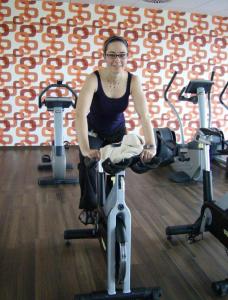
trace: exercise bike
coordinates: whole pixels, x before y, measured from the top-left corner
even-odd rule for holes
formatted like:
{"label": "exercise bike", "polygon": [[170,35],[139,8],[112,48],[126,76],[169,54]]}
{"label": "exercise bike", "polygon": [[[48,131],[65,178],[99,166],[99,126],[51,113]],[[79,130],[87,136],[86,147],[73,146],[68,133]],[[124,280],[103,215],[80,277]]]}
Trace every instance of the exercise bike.
{"label": "exercise bike", "polygon": [[[167,226],[166,231],[167,239],[171,239],[173,235],[186,234],[188,235],[188,240],[192,243],[196,241],[198,237],[202,236],[204,232],[209,232],[219,240],[225,247],[227,252],[228,246],[228,192],[220,199],[215,201],[213,198],[212,183],[212,175],[210,165],[210,149],[211,141],[215,133],[213,130],[205,128],[201,128],[196,136],[196,140],[202,148],[203,154],[203,161],[204,165],[203,174],[203,205],[201,209],[201,213],[199,217],[195,223],[191,224],[175,226]],[[212,283],[212,288],[218,296],[223,296],[228,294],[228,279]]]}
{"label": "exercise bike", "polygon": [[[75,295],[75,300],[97,299],[95,300],[108,299],[158,299],[162,296],[160,287],[148,288],[131,289],[130,284],[131,252],[131,213],[125,202],[125,169],[131,165],[132,169],[136,171],[138,162],[140,167],[139,158],[132,160],[126,160],[121,164],[114,164],[108,159],[102,162],[95,162],[86,158],[85,162],[88,168],[95,163],[97,166],[97,183],[98,211],[94,228],[75,230],[66,230],[64,233],[64,238],[69,246],[69,240],[76,239],[97,238],[107,257],[107,291]],[[112,175],[113,185],[108,193],[106,189],[106,184],[107,172]],[[155,157],[149,169],[155,168],[160,164]],[[140,173],[141,172],[138,168],[138,173]]]}
{"label": "exercise bike", "polygon": [[[65,145],[63,139],[63,112],[65,108],[69,108],[71,105],[74,109],[76,107],[77,97],[76,93],[66,84],[63,84],[62,81],[57,81],[57,84],[52,84],[46,87],[40,94],[38,100],[38,104],[40,109],[44,105],[46,106],[48,111],[54,112],[54,141],[52,146],[52,150],[51,159],[48,154],[43,156],[42,159],[43,164],[38,165],[38,170],[52,170],[52,177],[46,177],[38,179],[38,185],[46,185],[69,184],[74,184],[78,183],[78,179],[66,177],[66,169],[71,169],[73,168],[72,164],[66,163]],[[73,96],[73,101],[71,97],[46,97],[42,102],[42,98],[45,93],[52,88],[64,88],[70,91]]]}

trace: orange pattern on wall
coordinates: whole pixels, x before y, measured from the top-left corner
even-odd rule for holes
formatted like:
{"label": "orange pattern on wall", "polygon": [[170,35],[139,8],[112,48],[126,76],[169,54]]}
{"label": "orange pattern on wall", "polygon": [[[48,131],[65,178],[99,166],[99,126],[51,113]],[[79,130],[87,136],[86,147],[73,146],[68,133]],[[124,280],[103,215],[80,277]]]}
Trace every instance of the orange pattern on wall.
{"label": "orange pattern on wall", "polygon": [[[13,1],[3,0],[0,3],[0,145],[43,145],[50,144],[53,137],[53,115],[44,109],[38,110],[38,96],[42,89],[58,80],[62,80],[74,89],[79,92],[87,75],[100,66],[104,65],[102,53],[102,44],[107,37],[113,34],[124,36],[128,40],[130,53],[128,65],[130,71],[140,76],[147,99],[152,122],[155,127],[163,127],[168,126],[178,132],[178,123],[163,98],[164,86],[170,79],[175,69],[179,73],[169,97],[175,105],[183,121],[186,140],[190,139],[199,125],[197,106],[189,103],[184,104],[177,101],[177,96],[182,87],[187,84],[189,79],[209,79],[211,72],[215,70],[215,83],[212,93],[212,126],[221,128],[228,135],[228,112],[218,103],[218,95],[227,81],[228,67],[228,18],[186,13],[129,7],[121,7],[45,1],[17,0]],[[70,141],[73,145],[77,143],[74,118],[74,110],[68,109],[64,115],[64,139]],[[128,131],[141,132],[139,121],[131,102],[126,114]],[[58,91],[53,91],[51,95],[56,95]],[[60,94],[65,96],[66,90]]]}

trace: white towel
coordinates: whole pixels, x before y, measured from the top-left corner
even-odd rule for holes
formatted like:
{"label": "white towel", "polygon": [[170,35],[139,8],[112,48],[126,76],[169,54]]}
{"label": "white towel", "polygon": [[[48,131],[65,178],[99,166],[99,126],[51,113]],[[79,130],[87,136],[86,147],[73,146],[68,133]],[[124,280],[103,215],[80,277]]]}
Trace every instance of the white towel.
{"label": "white towel", "polygon": [[127,159],[140,154],[143,150],[143,142],[142,140],[138,135],[134,134],[126,134],[128,135],[124,135],[123,139],[120,145],[116,144],[111,144],[104,147],[100,149],[101,155],[101,159],[104,160],[108,158],[114,163],[117,163],[123,160],[123,159]]}

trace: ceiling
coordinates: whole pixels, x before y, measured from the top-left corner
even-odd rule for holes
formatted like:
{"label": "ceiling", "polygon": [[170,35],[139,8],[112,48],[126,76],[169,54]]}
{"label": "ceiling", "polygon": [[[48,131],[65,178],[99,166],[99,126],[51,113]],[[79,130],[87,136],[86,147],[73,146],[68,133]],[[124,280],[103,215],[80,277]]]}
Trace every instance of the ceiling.
{"label": "ceiling", "polygon": [[[221,16],[228,18],[228,0],[170,0],[166,3],[150,3],[143,0],[53,0],[60,2],[77,2],[81,3],[100,4],[106,5],[125,6],[131,6],[143,8],[152,8],[166,10],[172,10],[186,12],[202,13],[203,14]],[[151,0],[146,0],[149,1]]]}

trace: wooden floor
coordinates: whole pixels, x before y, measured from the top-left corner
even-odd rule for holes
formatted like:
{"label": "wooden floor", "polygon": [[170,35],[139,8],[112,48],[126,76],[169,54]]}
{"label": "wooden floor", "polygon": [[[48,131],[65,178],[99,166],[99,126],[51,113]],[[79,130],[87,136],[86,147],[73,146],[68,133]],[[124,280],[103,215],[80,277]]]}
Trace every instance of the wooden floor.
{"label": "wooden floor", "polygon": [[[106,281],[105,262],[103,254],[100,250],[99,242],[95,240],[75,240],[69,248],[65,246],[63,238],[63,229],[70,228],[83,227],[77,219],[80,190],[78,186],[41,187],[36,184],[40,173],[36,170],[42,153],[40,149],[20,150],[0,150],[1,178],[0,183],[0,300],[73,300],[74,293],[84,293],[97,290],[104,290]],[[132,287],[143,287],[160,286],[163,290],[163,300],[207,300],[218,299],[213,294],[210,287],[211,281],[227,278],[228,260],[223,246],[209,234],[205,234],[203,241],[195,244],[188,244],[183,236],[176,237],[171,244],[166,240],[165,229],[167,225],[182,224],[194,221],[199,214],[202,199],[202,184],[181,185],[170,183],[167,177],[168,169],[164,168],[140,176],[131,171],[127,171],[126,188],[127,202],[131,210],[133,222],[132,251],[132,274],[131,279]],[[214,172],[215,197],[219,197],[228,190],[228,181],[225,177],[222,169],[215,167]],[[76,149],[70,149],[68,153],[71,162],[77,163],[78,155]],[[77,175],[77,168],[72,173]]]}

